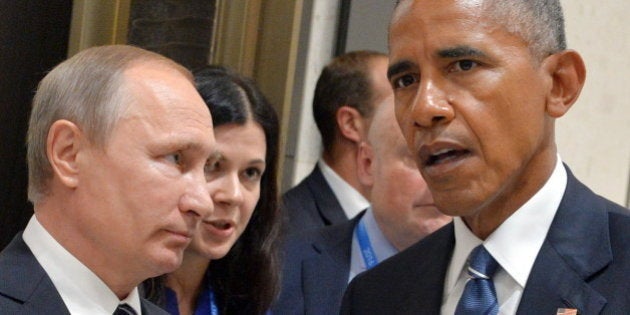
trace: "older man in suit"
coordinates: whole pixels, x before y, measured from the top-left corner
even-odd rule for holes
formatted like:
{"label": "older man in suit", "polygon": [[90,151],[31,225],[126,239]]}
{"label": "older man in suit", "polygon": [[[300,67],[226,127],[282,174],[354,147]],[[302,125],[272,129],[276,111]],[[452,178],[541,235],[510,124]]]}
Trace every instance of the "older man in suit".
{"label": "older man in suit", "polygon": [[143,280],[175,270],[181,264],[183,251],[190,242],[198,222],[212,213],[213,205],[206,187],[206,164],[214,155],[214,136],[210,113],[195,89],[191,74],[173,61],[154,53],[128,46],[104,46],[85,50],[56,67],[41,82],[34,99],[28,134],[29,198],[34,205],[34,214],[23,233],[16,236],[0,255],[0,314],[166,314],[156,306],[141,298],[136,287]]}
{"label": "older man in suit", "polygon": [[322,137],[323,150],[321,158],[311,173],[304,180],[284,194],[282,200],[288,219],[287,230],[291,232],[320,227],[343,222],[354,217],[369,205],[367,198],[367,188],[358,181],[356,160],[360,143],[365,140],[374,110],[383,99],[391,94],[391,88],[386,78],[387,56],[381,53],[369,51],[354,51],[336,57],[323,69],[316,86],[313,103],[313,112],[315,121]]}
{"label": "older man in suit", "polygon": [[566,49],[561,6],[558,0],[496,0],[462,1],[403,0],[399,2],[392,18],[389,37],[390,61],[388,75],[395,94],[397,119],[440,211],[457,217],[453,222],[404,252],[354,280],[345,295],[342,314],[576,314],[630,314],[630,300],[627,293],[630,288],[630,217],[627,210],[595,194],[577,180],[559,158],[554,137],[554,121],[565,114],[578,97],[585,79],[585,67],[579,53]]}
{"label": "older man in suit", "polygon": [[289,241],[285,255],[281,294],[273,310],[273,314],[338,314],[343,294],[348,282],[355,276],[413,244],[451,221],[450,217],[439,212],[433,203],[433,199],[418,169],[395,120],[393,98],[391,93],[375,111],[367,137],[367,142],[360,145],[357,165],[359,181],[371,190],[371,206],[362,214],[350,221],[307,232]]}

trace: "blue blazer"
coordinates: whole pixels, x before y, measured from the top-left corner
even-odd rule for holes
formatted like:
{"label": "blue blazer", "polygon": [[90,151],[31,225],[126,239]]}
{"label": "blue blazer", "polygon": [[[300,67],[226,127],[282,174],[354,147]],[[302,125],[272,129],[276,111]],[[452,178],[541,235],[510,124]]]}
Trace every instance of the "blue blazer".
{"label": "blue blazer", "polygon": [[[517,310],[517,314],[556,314],[557,308],[576,308],[579,314],[630,314],[630,218],[628,210],[595,194],[575,178],[567,168],[568,181],[565,193],[547,236],[533,266]],[[442,302],[445,275],[451,258],[455,242],[453,224],[451,223],[408,249],[355,278],[351,283],[344,297],[341,314],[439,314]]]}
{"label": "blue blazer", "polygon": [[[22,238],[22,233],[19,233],[12,241],[0,254],[0,314],[57,315],[70,314],[61,297],[54,286],[51,280],[34,256]],[[168,315],[162,309],[144,299],[141,299],[142,315]]]}
{"label": "blue blazer", "polygon": [[318,166],[316,165],[311,173],[295,187],[287,191],[282,197],[282,203],[288,222],[286,226],[289,233],[298,232],[348,221],[341,205],[337,199]]}
{"label": "blue blazer", "polygon": [[285,248],[281,290],[279,298],[272,309],[273,315],[302,314],[339,314],[343,293],[347,286],[350,269],[352,239],[355,226],[365,212],[365,210],[353,219],[339,224],[305,232],[289,239]]}

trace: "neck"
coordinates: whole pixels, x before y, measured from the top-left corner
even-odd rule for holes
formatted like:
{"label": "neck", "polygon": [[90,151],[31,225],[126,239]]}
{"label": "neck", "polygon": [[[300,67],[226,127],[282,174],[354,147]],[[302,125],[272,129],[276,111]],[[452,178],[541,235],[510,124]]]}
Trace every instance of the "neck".
{"label": "neck", "polygon": [[350,149],[349,146],[345,146],[343,150],[339,148],[331,150],[333,152],[325,152],[322,154],[322,158],[330,168],[334,170],[337,174],[366,198],[369,200],[369,188],[361,184],[357,176],[357,157],[358,151],[353,145]]}
{"label": "neck", "polygon": [[208,259],[186,250],[181,267],[175,271],[167,275],[166,282],[166,286],[176,293],[178,304],[180,315],[193,314],[198,296],[203,291],[205,275],[210,262]]}
{"label": "neck", "polygon": [[[508,184],[490,200],[484,203],[481,208],[472,215],[468,216],[462,218],[474,235],[484,240],[491,234],[506,220],[521,207],[543,187],[550,177],[555,167],[557,158],[555,146],[553,150],[549,150],[535,157],[514,176],[512,181]],[[531,171],[533,170],[545,170],[543,171]]]}
{"label": "neck", "polygon": [[106,253],[94,243],[83,237],[78,224],[60,224],[60,222],[68,222],[68,218],[78,217],[76,214],[57,202],[58,198],[48,198],[35,206],[35,214],[38,221],[55,240],[65,249],[105,283],[112,292],[121,300],[125,299],[138,284],[148,277],[144,277],[136,272],[130,270],[127,262],[117,262],[107,258],[111,255]]}

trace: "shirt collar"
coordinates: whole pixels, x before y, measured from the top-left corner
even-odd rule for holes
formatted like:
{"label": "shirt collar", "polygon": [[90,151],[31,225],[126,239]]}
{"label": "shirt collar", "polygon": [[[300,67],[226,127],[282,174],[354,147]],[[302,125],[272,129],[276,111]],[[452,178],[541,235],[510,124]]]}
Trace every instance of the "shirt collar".
{"label": "shirt collar", "polygon": [[339,202],[347,218],[352,218],[369,206],[368,200],[342,178],[329,166],[321,158],[318,162],[318,166],[322,172],[325,179],[330,186],[335,196]]}
{"label": "shirt collar", "polygon": [[[378,263],[398,253],[398,251],[383,234],[375,220],[372,208],[368,207],[365,214],[360,219],[365,226],[369,241]],[[349,281],[358,274],[366,270],[366,266],[356,234],[356,225],[353,231]]]}
{"label": "shirt collar", "polygon": [[131,306],[137,313],[141,314],[140,298],[137,287],[121,302],[117,297],[102,280],[54,239],[38,221],[33,214],[23,234],[23,239],[39,263],[49,276],[71,314],[104,314],[111,315],[120,303],[125,303]]}
{"label": "shirt collar", "polygon": [[567,182],[567,174],[558,155],[555,168],[547,181],[539,191],[514,213],[508,218],[483,242],[472,233],[460,217],[454,218],[456,244],[447,275],[445,290],[449,292],[453,289],[471,251],[475,247],[483,243],[487,250],[508,274],[521,286],[525,287],[526,282],[558,208],[565,191]]}

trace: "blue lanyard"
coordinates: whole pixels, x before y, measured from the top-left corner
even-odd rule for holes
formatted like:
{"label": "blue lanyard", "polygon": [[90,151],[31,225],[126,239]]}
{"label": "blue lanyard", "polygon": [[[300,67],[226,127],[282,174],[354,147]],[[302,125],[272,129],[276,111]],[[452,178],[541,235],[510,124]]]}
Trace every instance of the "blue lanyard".
{"label": "blue lanyard", "polygon": [[210,313],[212,315],[219,315],[219,312],[214,293],[212,289],[211,289],[207,292],[209,292]]}
{"label": "blue lanyard", "polygon": [[357,225],[355,232],[360,248],[361,253],[363,257],[366,269],[370,269],[379,263],[370,242],[364,222],[360,220]]}
{"label": "blue lanyard", "polygon": [[209,292],[210,313],[212,315],[219,315],[219,312],[214,293],[212,289],[211,289],[207,291]]}

